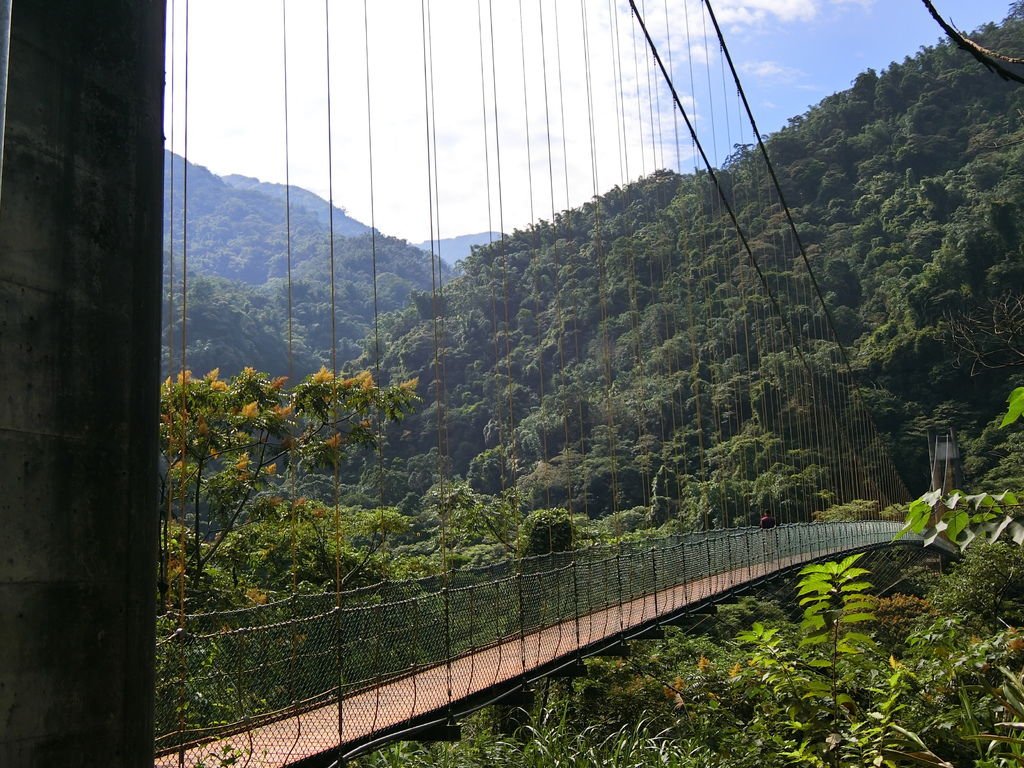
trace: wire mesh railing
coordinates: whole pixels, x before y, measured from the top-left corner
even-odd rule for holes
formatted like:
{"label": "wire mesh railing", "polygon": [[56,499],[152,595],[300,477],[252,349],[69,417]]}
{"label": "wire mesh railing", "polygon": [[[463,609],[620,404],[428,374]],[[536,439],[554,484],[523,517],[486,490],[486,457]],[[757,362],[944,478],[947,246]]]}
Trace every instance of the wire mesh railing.
{"label": "wire mesh railing", "polygon": [[[650,623],[778,569],[841,552],[888,543],[901,526],[880,520],[844,523],[786,525],[765,532],[755,528],[718,530],[547,555],[496,566],[452,572],[447,580],[435,577],[379,584],[338,595],[296,596],[276,603],[239,610],[188,616],[184,627],[159,638],[156,651],[156,751],[158,756],[248,731],[299,713],[331,705],[338,707],[361,692],[435,669],[445,683],[417,689],[415,711],[445,708],[456,697],[507,678],[509,668],[525,675],[544,659],[572,654],[601,639]],[[320,751],[338,746],[340,722],[325,742]],[[542,639],[549,646],[542,655],[538,645]],[[483,658],[482,648],[496,651]]]}

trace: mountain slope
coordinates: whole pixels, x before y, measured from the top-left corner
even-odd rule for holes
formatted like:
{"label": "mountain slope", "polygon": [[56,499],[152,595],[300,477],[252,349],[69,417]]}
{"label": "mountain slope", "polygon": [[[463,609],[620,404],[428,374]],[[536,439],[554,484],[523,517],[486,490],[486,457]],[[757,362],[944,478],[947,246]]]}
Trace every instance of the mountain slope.
{"label": "mountain slope", "polygon": [[[843,403],[827,376],[840,354],[779,208],[768,204],[759,151],[742,147],[719,173],[760,264],[761,277],[775,287],[785,316],[773,322],[766,307],[753,304],[758,277],[737,253],[736,236],[702,174],[681,177],[662,172],[473,253],[445,295],[440,367],[435,360],[433,307],[422,301],[385,320],[385,367],[399,376],[419,376],[425,410],[405,424],[390,476],[396,502],[406,491],[419,496],[440,480],[438,410],[444,427],[442,445],[449,473],[487,494],[515,485],[532,504],[567,504],[596,516],[637,506],[652,511],[652,476],[673,489],[672,513],[689,519],[708,514],[720,524],[735,520],[746,506],[780,505],[802,520],[836,501],[822,493],[832,478],[842,482],[850,457],[825,443],[802,457],[796,448],[823,430]],[[1024,88],[1001,81],[951,45],[941,44],[877,72],[862,73],[850,89],[827,98],[767,141],[839,338],[848,346],[861,391],[909,489],[919,494],[928,482],[927,433],[957,427],[967,454],[967,482],[1024,484],[1024,459],[1014,436],[991,425],[1009,388],[1020,383],[1024,357],[1009,350],[1004,368],[975,367],[956,337],[957,324],[980,318],[971,332],[984,339],[993,308],[1024,293]],[[979,31],[979,42],[998,51],[1024,48],[1024,21],[1012,18]],[[804,402],[793,399],[800,366],[810,366],[816,377]],[[807,347],[806,360],[774,359],[796,334]]]}
{"label": "mountain slope", "polygon": [[[288,340],[288,244],[284,187],[239,176],[223,178],[198,165],[188,164],[188,206],[185,206],[185,161],[165,152],[165,240],[173,227],[173,241],[165,242],[166,282],[180,287],[186,216],[189,284],[186,365],[200,373],[217,367],[227,376],[249,365],[280,375],[292,370],[297,376],[331,364],[332,333],[340,364],[359,356],[376,314],[404,307],[413,291],[429,291],[435,279],[430,256],[402,240],[376,233],[335,207],[335,239],[331,248],[327,202],[300,187],[291,189],[292,342],[290,360]],[[173,357],[180,366],[181,298],[177,296],[174,311],[165,307],[165,366]],[[335,313],[331,314],[331,267],[333,250]],[[376,268],[376,296],[373,276]]]}
{"label": "mountain slope", "polygon": [[[258,191],[276,200],[282,207],[285,203],[286,195],[290,200],[294,215],[295,209],[302,209],[313,213],[324,228],[330,227],[330,203],[318,195],[302,188],[294,186],[287,188],[282,184],[263,182],[258,179],[237,174],[232,174],[227,176],[221,177],[224,183],[235,189],[249,191]],[[348,216],[344,208],[334,207],[334,224],[335,234],[339,236],[352,237],[368,233],[371,227]]]}

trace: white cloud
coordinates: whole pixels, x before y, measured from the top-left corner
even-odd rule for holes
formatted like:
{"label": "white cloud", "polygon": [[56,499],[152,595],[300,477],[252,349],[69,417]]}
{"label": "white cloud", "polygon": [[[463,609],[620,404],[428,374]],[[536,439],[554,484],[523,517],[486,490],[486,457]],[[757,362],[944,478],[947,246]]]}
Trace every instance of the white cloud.
{"label": "white cloud", "polygon": [[840,7],[845,6],[854,5],[866,10],[874,6],[876,0],[829,0],[832,4]]}
{"label": "white cloud", "polygon": [[769,20],[773,20],[785,23],[806,22],[815,18],[819,12],[820,0],[720,0],[714,5],[716,15],[721,23],[732,26],[757,26]]}
{"label": "white cloud", "polygon": [[775,61],[765,60],[766,61],[746,62],[739,65],[740,71],[751,76],[776,82],[790,83],[804,76],[801,70],[783,65]]}

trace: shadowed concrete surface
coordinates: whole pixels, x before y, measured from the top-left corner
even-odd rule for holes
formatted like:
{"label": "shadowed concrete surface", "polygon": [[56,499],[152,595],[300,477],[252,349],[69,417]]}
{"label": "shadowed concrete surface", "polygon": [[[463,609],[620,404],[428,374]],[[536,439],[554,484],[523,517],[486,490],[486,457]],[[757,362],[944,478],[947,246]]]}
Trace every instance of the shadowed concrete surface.
{"label": "shadowed concrete surface", "polygon": [[157,510],[156,446],[161,260],[161,174],[164,0],[16,0],[13,5],[0,233],[0,567],[0,765],[20,768],[151,765],[154,587]]}

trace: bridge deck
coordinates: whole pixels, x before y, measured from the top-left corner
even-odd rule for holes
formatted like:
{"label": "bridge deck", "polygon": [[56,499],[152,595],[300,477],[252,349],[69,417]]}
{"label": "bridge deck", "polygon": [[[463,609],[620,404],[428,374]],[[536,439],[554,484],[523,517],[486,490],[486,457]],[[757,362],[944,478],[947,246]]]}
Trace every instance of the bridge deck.
{"label": "bridge deck", "polygon": [[568,661],[639,629],[774,573],[843,550],[841,545],[814,552],[773,560],[715,574],[580,617],[462,655],[445,664],[427,668],[344,698],[339,706],[336,701],[298,714],[289,714],[246,732],[157,756],[156,768],[192,767],[238,750],[237,766],[286,766],[324,754],[345,754],[414,723],[444,718],[449,707],[505,685],[537,677],[560,660]]}

